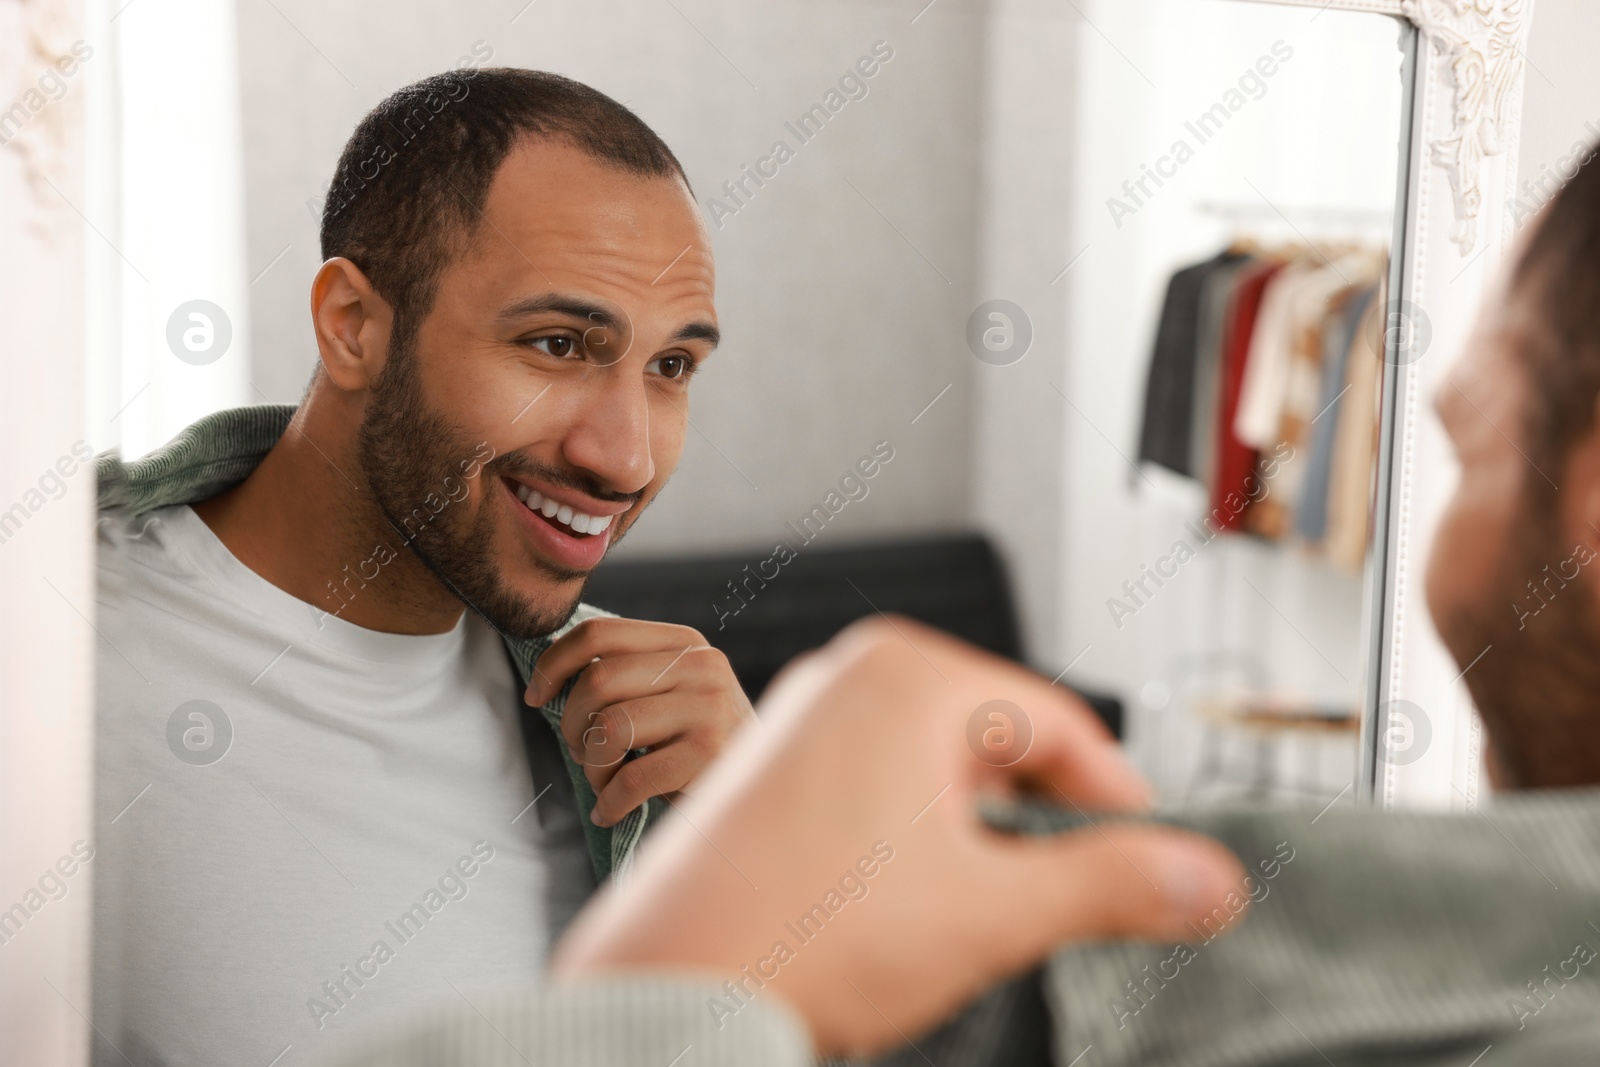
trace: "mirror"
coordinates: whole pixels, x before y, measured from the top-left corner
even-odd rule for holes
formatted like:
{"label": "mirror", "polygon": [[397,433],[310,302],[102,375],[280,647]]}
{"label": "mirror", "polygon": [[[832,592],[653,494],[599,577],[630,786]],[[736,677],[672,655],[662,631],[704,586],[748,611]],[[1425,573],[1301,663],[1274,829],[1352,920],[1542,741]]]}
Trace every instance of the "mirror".
{"label": "mirror", "polygon": [[1105,48],[1087,50],[1091,84],[1116,88],[1089,112],[1069,193],[1084,224],[1083,248],[1066,275],[1073,307],[1063,392],[1067,437],[1069,643],[1082,657],[1067,677],[1125,699],[1134,756],[1168,797],[1279,793],[1353,802],[1363,708],[1368,705],[1374,519],[1391,273],[1406,125],[1413,27],[1386,15],[1211,1],[1139,0],[1101,10]]}

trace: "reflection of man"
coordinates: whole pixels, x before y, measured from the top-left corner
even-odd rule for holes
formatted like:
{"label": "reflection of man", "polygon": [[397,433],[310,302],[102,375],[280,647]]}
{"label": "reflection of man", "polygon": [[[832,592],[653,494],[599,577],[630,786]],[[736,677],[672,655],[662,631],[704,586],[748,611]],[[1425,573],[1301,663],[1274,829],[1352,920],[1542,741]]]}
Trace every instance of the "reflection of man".
{"label": "reflection of man", "polygon": [[600,880],[622,864],[668,797],[693,781],[750,709],[724,658],[689,629],[611,618],[578,604],[588,574],[661,490],[682,453],[689,382],[718,342],[710,245],[681,167],[666,146],[628,110],[589,88],[548,74],[500,69],[442,75],[394,94],[362,121],[343,152],[321,224],[325,261],[312,286],[310,311],[321,362],[301,404],[224,411],[193,426],[160,452],[128,465],[106,456],[100,465],[100,700],[95,1017],[105,1058],[145,1063],[270,1063],[292,1045],[300,1056],[326,1030],[403,1010],[423,997],[540,976],[551,941]]}
{"label": "reflection of man", "polygon": [[1517,789],[1600,784],[1600,726],[1595,719],[1600,683],[1600,579],[1590,565],[1600,548],[1600,434],[1596,433],[1596,407],[1600,386],[1600,243],[1600,172],[1591,164],[1583,168],[1533,231],[1503,302],[1486,313],[1470,352],[1437,400],[1462,466],[1462,481],[1437,539],[1430,564],[1429,592],[1434,618],[1452,654],[1467,671],[1464,678],[1492,736],[1490,769],[1497,783]]}
{"label": "reflection of man", "polygon": [[[747,729],[674,824],[646,847],[632,878],[607,890],[578,920],[557,957],[558,986],[454,1005],[347,1064],[802,1064],[812,1049],[879,1050],[916,1035],[975,991],[1072,940],[1122,934],[1155,941],[1067,951],[1049,965],[1057,1063],[1416,1066],[1592,1065],[1600,1028],[1600,778],[1600,580],[1589,566],[1558,566],[1600,547],[1600,169],[1586,168],[1554,202],[1437,403],[1461,459],[1461,484],[1434,546],[1429,585],[1433,614],[1486,719],[1496,780],[1520,791],[1481,816],[1281,811],[1193,813],[1170,819],[1218,835],[1249,863],[1250,878],[1194,839],[1116,822],[1050,840],[1007,840],[980,827],[971,807],[979,793],[1029,787],[1055,806],[1137,807],[1139,784],[1050,687],[909,623],[860,626],[788,673],[764,706],[768,730]],[[752,992],[748,968],[868,844],[881,839],[895,849],[870,890]],[[1014,768],[996,771],[963,738],[970,709],[994,698],[1031,709],[1038,748]],[[962,1062],[1004,1062],[1019,1039],[998,1014],[965,1045]],[[1255,900],[1249,918],[1224,939],[1200,933],[1242,893]],[[1022,829],[1070,826],[1071,809],[1010,815]],[[705,1006],[737,994],[742,1009],[729,1021]]]}

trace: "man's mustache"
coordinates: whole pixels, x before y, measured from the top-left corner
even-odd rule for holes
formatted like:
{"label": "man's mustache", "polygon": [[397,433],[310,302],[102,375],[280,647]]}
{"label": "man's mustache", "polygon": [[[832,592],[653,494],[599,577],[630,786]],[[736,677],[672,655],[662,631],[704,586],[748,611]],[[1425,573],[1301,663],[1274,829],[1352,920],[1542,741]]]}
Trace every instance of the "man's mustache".
{"label": "man's mustache", "polygon": [[583,471],[554,467],[515,453],[507,453],[497,457],[484,466],[484,472],[495,476],[516,475],[540,481],[553,488],[577,490],[597,500],[625,503],[631,506],[641,499],[642,493],[619,493],[608,489],[594,476]]}

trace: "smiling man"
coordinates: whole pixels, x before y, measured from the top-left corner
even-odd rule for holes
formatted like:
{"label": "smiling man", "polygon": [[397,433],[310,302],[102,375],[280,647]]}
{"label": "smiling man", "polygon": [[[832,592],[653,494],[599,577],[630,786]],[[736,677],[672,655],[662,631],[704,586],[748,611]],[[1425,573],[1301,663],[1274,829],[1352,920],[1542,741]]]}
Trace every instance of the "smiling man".
{"label": "smiling man", "polygon": [[629,110],[584,85],[537,71],[491,69],[436,76],[393,94],[361,121],[342,154],[322,221],[323,264],[311,286],[310,312],[320,360],[302,404],[221,411],[138,462],[100,458],[100,658],[95,1018],[108,1062],[265,1064],[355,1020],[404,1011],[424,998],[540,976],[553,939],[600,881],[623,865],[667,798],[692,783],[751,709],[724,657],[688,628],[619,619],[579,604],[588,575],[661,490],[682,454],[690,380],[718,343],[710,242],[679,162]]}

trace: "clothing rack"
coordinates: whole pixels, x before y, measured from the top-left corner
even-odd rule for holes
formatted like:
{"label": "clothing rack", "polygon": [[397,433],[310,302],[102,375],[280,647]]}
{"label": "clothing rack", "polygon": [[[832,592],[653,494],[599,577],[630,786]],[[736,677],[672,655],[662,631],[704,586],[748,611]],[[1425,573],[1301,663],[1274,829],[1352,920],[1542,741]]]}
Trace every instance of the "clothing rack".
{"label": "clothing rack", "polygon": [[1209,488],[1211,515],[1220,529],[1254,533],[1273,541],[1294,540],[1358,572],[1363,562],[1370,502],[1363,498],[1375,452],[1375,353],[1372,348],[1387,242],[1361,240],[1346,229],[1338,241],[1236,239],[1215,257],[1179,270],[1170,281],[1150,367],[1139,457],[1200,481]]}
{"label": "clothing rack", "polygon": [[1252,201],[1198,201],[1193,206],[1195,211],[1200,214],[1237,222],[1253,223],[1265,220],[1289,221],[1292,226],[1296,221],[1316,225],[1345,226],[1392,226],[1393,210],[1347,207],[1294,206],[1285,207],[1274,205],[1264,200]]}

